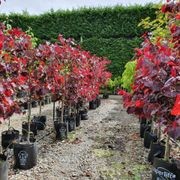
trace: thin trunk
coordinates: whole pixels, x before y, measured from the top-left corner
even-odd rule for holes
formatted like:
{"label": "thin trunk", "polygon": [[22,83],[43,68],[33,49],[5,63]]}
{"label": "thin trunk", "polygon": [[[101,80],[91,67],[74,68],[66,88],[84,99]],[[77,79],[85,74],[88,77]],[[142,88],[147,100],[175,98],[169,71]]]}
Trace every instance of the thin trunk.
{"label": "thin trunk", "polygon": [[30,142],[30,130],[31,116],[31,106],[32,108],[31,101],[31,96],[29,93],[29,97],[28,108],[28,137],[27,138],[29,144]]}
{"label": "thin trunk", "polygon": [[153,131],[154,125],[154,119],[153,117],[151,124],[151,131]]}
{"label": "thin trunk", "polygon": [[166,143],[165,152],[165,156],[164,156],[166,161],[169,161],[170,155],[170,147],[169,140],[170,142],[170,137],[168,134],[166,137]]}
{"label": "thin trunk", "polygon": [[69,116],[71,116],[72,112],[72,107],[70,102],[69,109]]}
{"label": "thin trunk", "polygon": [[55,121],[55,101],[53,101],[53,121]]}
{"label": "thin trunk", "polygon": [[41,116],[42,110],[42,100],[40,100],[39,104],[40,102],[39,107],[39,116]]}
{"label": "thin trunk", "polygon": [[62,101],[61,114],[60,122],[63,123],[64,121],[64,98],[63,96]]}
{"label": "thin trunk", "polygon": [[161,127],[162,126],[158,125],[158,138],[160,141],[161,137]]}
{"label": "thin trunk", "polygon": [[8,119],[8,129],[9,129],[11,124],[10,119],[9,117]]}

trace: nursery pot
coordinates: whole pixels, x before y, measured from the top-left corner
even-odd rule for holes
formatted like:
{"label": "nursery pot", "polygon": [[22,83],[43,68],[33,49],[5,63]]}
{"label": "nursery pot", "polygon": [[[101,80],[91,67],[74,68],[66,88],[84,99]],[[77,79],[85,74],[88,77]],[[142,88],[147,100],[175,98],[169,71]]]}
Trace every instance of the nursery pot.
{"label": "nursery pot", "polygon": [[12,148],[13,144],[13,140],[14,141],[17,139],[19,139],[19,131],[14,129],[15,128],[10,128],[6,131],[3,131],[1,137],[1,141],[2,147],[6,149],[7,147]]}
{"label": "nursery pot", "polygon": [[[28,122],[23,122],[22,125],[22,134],[25,136],[27,136],[28,132]],[[30,131],[33,132],[34,135],[37,135],[37,124],[34,122],[30,122]]]}
{"label": "nursery pot", "polygon": [[9,164],[7,160],[7,156],[3,155],[5,154],[0,154],[0,180],[8,180],[8,172]]}
{"label": "nursery pot", "polygon": [[34,108],[38,106],[38,102],[36,101],[32,101],[31,105],[32,103],[32,108]]}
{"label": "nursery pot", "polygon": [[157,179],[162,180],[160,179],[165,180],[176,180],[180,179],[180,170],[178,170],[177,165],[174,163],[163,160],[164,159],[155,158],[154,160],[152,174],[152,180],[159,180]]}
{"label": "nursery pot", "polygon": [[79,113],[77,113],[76,116],[76,127],[79,127],[80,125],[81,117]]}
{"label": "nursery pot", "polygon": [[164,157],[165,151],[165,146],[163,142],[163,144],[158,142],[159,143],[151,143],[150,150],[148,156],[148,160],[152,165],[154,161],[154,159],[155,157],[162,158]]}
{"label": "nursery pot", "polygon": [[144,138],[145,129],[147,131],[149,131],[151,130],[151,125],[142,123],[140,123],[140,137],[143,138]]}
{"label": "nursery pot", "polygon": [[146,124],[147,121],[146,118],[139,118],[139,122],[142,124]]}
{"label": "nursery pot", "polygon": [[109,98],[109,94],[105,93],[104,95],[103,93],[103,99],[108,99]]}
{"label": "nursery pot", "polygon": [[92,110],[96,109],[97,108],[97,104],[96,100],[93,100],[89,102],[89,109]]}
{"label": "nursery pot", "polygon": [[76,126],[76,118],[73,116],[69,116],[68,119],[68,128],[69,132],[74,131]]}
{"label": "nursery pot", "polygon": [[150,148],[151,142],[156,142],[158,138],[157,137],[157,136],[153,134],[154,133],[147,131],[149,130],[145,130],[144,137],[144,147],[148,149]]}
{"label": "nursery pot", "polygon": [[34,116],[33,120],[32,121],[36,123],[37,129],[38,130],[44,130],[46,126],[46,116]]}
{"label": "nursery pot", "polygon": [[50,96],[45,96],[44,101],[45,104],[50,104],[51,103],[51,99]]}
{"label": "nursery pot", "polygon": [[22,105],[25,110],[29,109],[28,108],[28,103],[26,102],[25,101]]}
{"label": "nursery pot", "polygon": [[67,124],[65,123],[61,123],[57,121],[54,121],[54,125],[56,133],[56,139],[58,140],[62,140],[67,139]]}
{"label": "nursery pot", "polygon": [[36,165],[37,163],[37,144],[35,143],[20,143],[18,144],[14,144],[14,157],[15,161],[14,168],[23,169],[25,170],[30,169]]}
{"label": "nursery pot", "polygon": [[87,111],[88,113],[87,109],[81,109],[79,112],[81,119],[82,120],[88,120],[88,116]]}
{"label": "nursery pot", "polygon": [[96,98],[96,103],[98,108],[101,104],[101,100],[99,96]]}

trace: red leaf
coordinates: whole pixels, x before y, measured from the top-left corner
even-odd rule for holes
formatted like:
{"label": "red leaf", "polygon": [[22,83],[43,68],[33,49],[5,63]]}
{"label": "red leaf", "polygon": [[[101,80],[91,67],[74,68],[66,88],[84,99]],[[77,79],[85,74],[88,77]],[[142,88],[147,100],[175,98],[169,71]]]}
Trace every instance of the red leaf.
{"label": "red leaf", "polygon": [[179,115],[180,115],[180,95],[179,93],[176,97],[176,100],[174,105],[171,111],[171,114],[176,116]]}
{"label": "red leaf", "polygon": [[9,97],[12,96],[13,92],[12,90],[8,89],[7,88],[4,92],[5,95]]}
{"label": "red leaf", "polygon": [[144,102],[140,100],[136,100],[135,102],[135,106],[139,108],[143,107],[144,106]]}

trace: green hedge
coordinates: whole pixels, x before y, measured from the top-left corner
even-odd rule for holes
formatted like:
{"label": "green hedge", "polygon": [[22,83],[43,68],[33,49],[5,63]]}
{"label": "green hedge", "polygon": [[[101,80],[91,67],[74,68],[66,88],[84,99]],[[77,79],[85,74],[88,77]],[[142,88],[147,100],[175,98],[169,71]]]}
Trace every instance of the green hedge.
{"label": "green hedge", "polygon": [[[119,6],[111,8],[96,8],[82,9],[70,11],[51,11],[47,13],[37,16],[30,16],[26,14],[10,14],[8,18],[10,21],[10,24],[14,27],[21,27],[24,31],[31,27],[34,34],[41,42],[44,40],[55,41],[59,33],[63,34],[66,37],[72,37],[79,42],[81,36],[84,40],[83,45],[86,49],[91,51],[96,54],[105,56],[112,60],[112,64],[109,69],[115,74],[122,73],[123,66],[128,60],[132,58],[133,54],[133,48],[140,44],[140,39],[135,37],[140,37],[144,30],[141,28],[137,27],[138,23],[144,18],[148,16],[154,19],[155,17],[155,10],[150,4],[145,6],[133,6],[125,7]],[[0,15],[0,21],[3,21],[7,19],[6,15]]]}
{"label": "green hedge", "polygon": [[83,41],[82,45],[84,49],[91,51],[91,52],[100,56],[104,56],[108,58],[113,61],[109,67],[109,70],[114,73],[112,74],[115,76],[121,75],[124,70],[124,67],[127,62],[133,57],[134,53],[134,48],[139,46],[141,42],[141,39],[136,37],[132,39],[120,38],[111,38],[107,39],[103,38],[99,38],[95,37],[96,38],[91,38],[84,40]]}

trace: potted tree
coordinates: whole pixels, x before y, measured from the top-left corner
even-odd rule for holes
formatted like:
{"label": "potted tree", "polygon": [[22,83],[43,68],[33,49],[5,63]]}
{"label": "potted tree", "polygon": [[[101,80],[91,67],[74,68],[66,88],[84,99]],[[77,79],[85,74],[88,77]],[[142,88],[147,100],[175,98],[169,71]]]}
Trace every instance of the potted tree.
{"label": "potted tree", "polygon": [[[166,18],[171,18],[163,24],[163,28],[167,27],[166,33],[163,37],[159,37],[153,38],[145,36],[145,40],[141,49],[137,49],[137,61],[135,78],[133,86],[133,93],[131,94],[124,93],[126,98],[125,99],[125,104],[129,113],[133,113],[141,117],[143,116],[148,119],[155,116],[155,123],[158,123],[162,130],[165,126],[164,132],[166,133],[166,141],[164,145],[159,148],[156,152],[153,152],[151,162],[154,162],[153,167],[152,179],[162,178],[171,179],[179,179],[179,172],[176,165],[173,161],[173,157],[169,158],[170,154],[169,137],[170,133],[174,138],[178,138],[179,134],[177,130],[180,125],[178,120],[180,116],[172,111],[175,100],[177,101],[180,90],[179,86],[180,78],[179,80],[180,72],[180,64],[178,52],[179,34],[179,27],[177,22],[178,16],[178,9],[179,3],[174,1],[168,1],[167,4],[162,6],[162,11],[166,12],[167,14]],[[154,156],[160,157],[154,159]],[[179,102],[175,104],[175,108],[176,106]],[[155,144],[153,142],[152,146]]]}
{"label": "potted tree", "polygon": [[22,67],[22,72],[20,73],[21,81],[23,80],[23,84],[21,86],[27,93],[28,111],[27,136],[25,140],[25,141],[15,143],[13,148],[14,152],[14,156],[15,162],[14,166],[15,168],[24,169],[29,169],[35,166],[37,162],[37,146],[36,142],[32,142],[32,138],[30,138],[31,134],[31,129],[32,125],[31,120],[31,108],[33,96],[35,95],[36,89],[38,83],[38,79],[35,79],[35,74],[37,70],[38,63],[35,63],[36,59],[34,56],[35,54],[35,50],[33,49],[31,36],[23,32],[19,29],[18,28],[15,32],[19,35],[15,37],[18,39],[17,43],[18,41],[17,47],[21,48],[21,51],[18,51],[19,55],[23,60]]}

